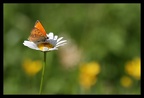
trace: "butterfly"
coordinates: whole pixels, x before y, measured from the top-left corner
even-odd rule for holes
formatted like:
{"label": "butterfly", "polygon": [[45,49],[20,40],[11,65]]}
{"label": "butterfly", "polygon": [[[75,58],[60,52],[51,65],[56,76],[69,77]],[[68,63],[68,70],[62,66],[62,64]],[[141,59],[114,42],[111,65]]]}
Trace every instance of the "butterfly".
{"label": "butterfly", "polygon": [[44,28],[40,22],[41,21],[37,20],[34,26],[34,27],[31,32],[30,37],[29,35],[28,40],[34,42],[34,43],[45,42],[46,39],[48,39],[46,32]]}

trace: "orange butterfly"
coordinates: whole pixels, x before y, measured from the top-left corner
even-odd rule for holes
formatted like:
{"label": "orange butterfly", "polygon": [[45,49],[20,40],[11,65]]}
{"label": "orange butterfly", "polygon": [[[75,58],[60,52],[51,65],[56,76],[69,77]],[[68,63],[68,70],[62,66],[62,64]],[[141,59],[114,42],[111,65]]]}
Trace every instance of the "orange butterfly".
{"label": "orange butterfly", "polygon": [[47,39],[48,39],[47,34],[46,36],[46,32],[44,28],[40,22],[41,21],[37,20],[34,27],[31,32],[30,36],[29,36],[28,40],[34,42],[34,43],[43,42]]}

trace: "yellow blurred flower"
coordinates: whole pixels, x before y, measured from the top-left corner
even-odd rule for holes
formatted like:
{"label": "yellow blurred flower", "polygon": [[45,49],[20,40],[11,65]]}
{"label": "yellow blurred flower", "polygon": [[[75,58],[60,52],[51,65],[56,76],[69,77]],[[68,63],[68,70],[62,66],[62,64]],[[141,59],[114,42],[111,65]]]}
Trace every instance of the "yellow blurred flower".
{"label": "yellow blurred flower", "polygon": [[141,76],[141,59],[139,58],[135,58],[135,59],[126,63],[125,69],[126,73],[127,73],[137,79],[140,80]]}
{"label": "yellow blurred flower", "polygon": [[82,67],[81,65],[80,71],[81,69],[81,72],[91,75],[97,75],[100,71],[100,67],[98,63],[94,62],[91,62],[86,64],[85,63]]}
{"label": "yellow blurred flower", "polygon": [[131,86],[132,85],[132,81],[131,78],[130,78],[127,76],[123,76],[120,80],[120,82],[122,86],[127,88]]}
{"label": "yellow blurred flower", "polygon": [[24,61],[22,66],[24,70],[27,75],[32,76],[36,75],[42,68],[42,62],[38,60],[34,61],[31,60],[31,59],[28,59],[24,60]]}
{"label": "yellow blurred flower", "polygon": [[86,64],[85,64],[81,66],[80,67],[80,78],[79,76],[80,84],[81,86],[86,89],[90,89],[90,87],[94,85],[96,83],[97,77],[95,77],[99,74],[100,70],[100,65],[96,62],[91,62]]}

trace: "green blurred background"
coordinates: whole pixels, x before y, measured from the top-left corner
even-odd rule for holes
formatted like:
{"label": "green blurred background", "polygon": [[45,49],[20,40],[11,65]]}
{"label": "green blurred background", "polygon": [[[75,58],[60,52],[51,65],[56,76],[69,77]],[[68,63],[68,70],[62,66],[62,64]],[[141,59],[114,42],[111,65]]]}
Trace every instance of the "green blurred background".
{"label": "green blurred background", "polygon": [[[39,90],[40,81],[41,77],[41,70],[37,71],[34,75],[29,75],[23,66],[26,59],[30,59],[34,61],[38,60],[43,61],[43,53],[39,51],[33,50],[24,46],[23,43],[28,37],[37,19],[41,21],[47,33],[52,32],[59,36],[63,36],[67,43],[64,47],[60,47],[58,51],[47,52],[47,63],[45,71],[43,94],[48,94],[140,94],[140,78],[136,79],[131,75],[127,73],[125,67],[127,62],[131,62],[136,58],[140,58],[140,4],[101,4],[61,4],[46,4],[42,3],[38,4],[30,3],[32,4],[7,4],[9,3],[3,5],[4,9],[4,66],[4,75],[3,94],[37,94]],[[80,80],[79,75],[81,74],[80,67],[84,65],[82,63],[89,64],[89,62],[94,62],[98,63],[100,67],[100,73],[96,76],[97,80],[88,90],[81,86],[79,80]],[[123,76],[127,76],[128,77],[123,85],[120,81]],[[132,65],[138,65],[137,63]],[[127,82],[126,86],[122,86],[126,84]]]}

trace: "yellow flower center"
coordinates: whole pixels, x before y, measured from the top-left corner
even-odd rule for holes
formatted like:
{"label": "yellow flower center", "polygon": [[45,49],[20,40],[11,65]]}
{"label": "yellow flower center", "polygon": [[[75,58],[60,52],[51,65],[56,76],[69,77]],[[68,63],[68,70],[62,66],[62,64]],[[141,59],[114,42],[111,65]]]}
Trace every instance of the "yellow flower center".
{"label": "yellow flower center", "polygon": [[49,49],[54,47],[52,44],[48,43],[41,43],[37,45],[40,50],[43,50],[44,47],[47,47]]}

